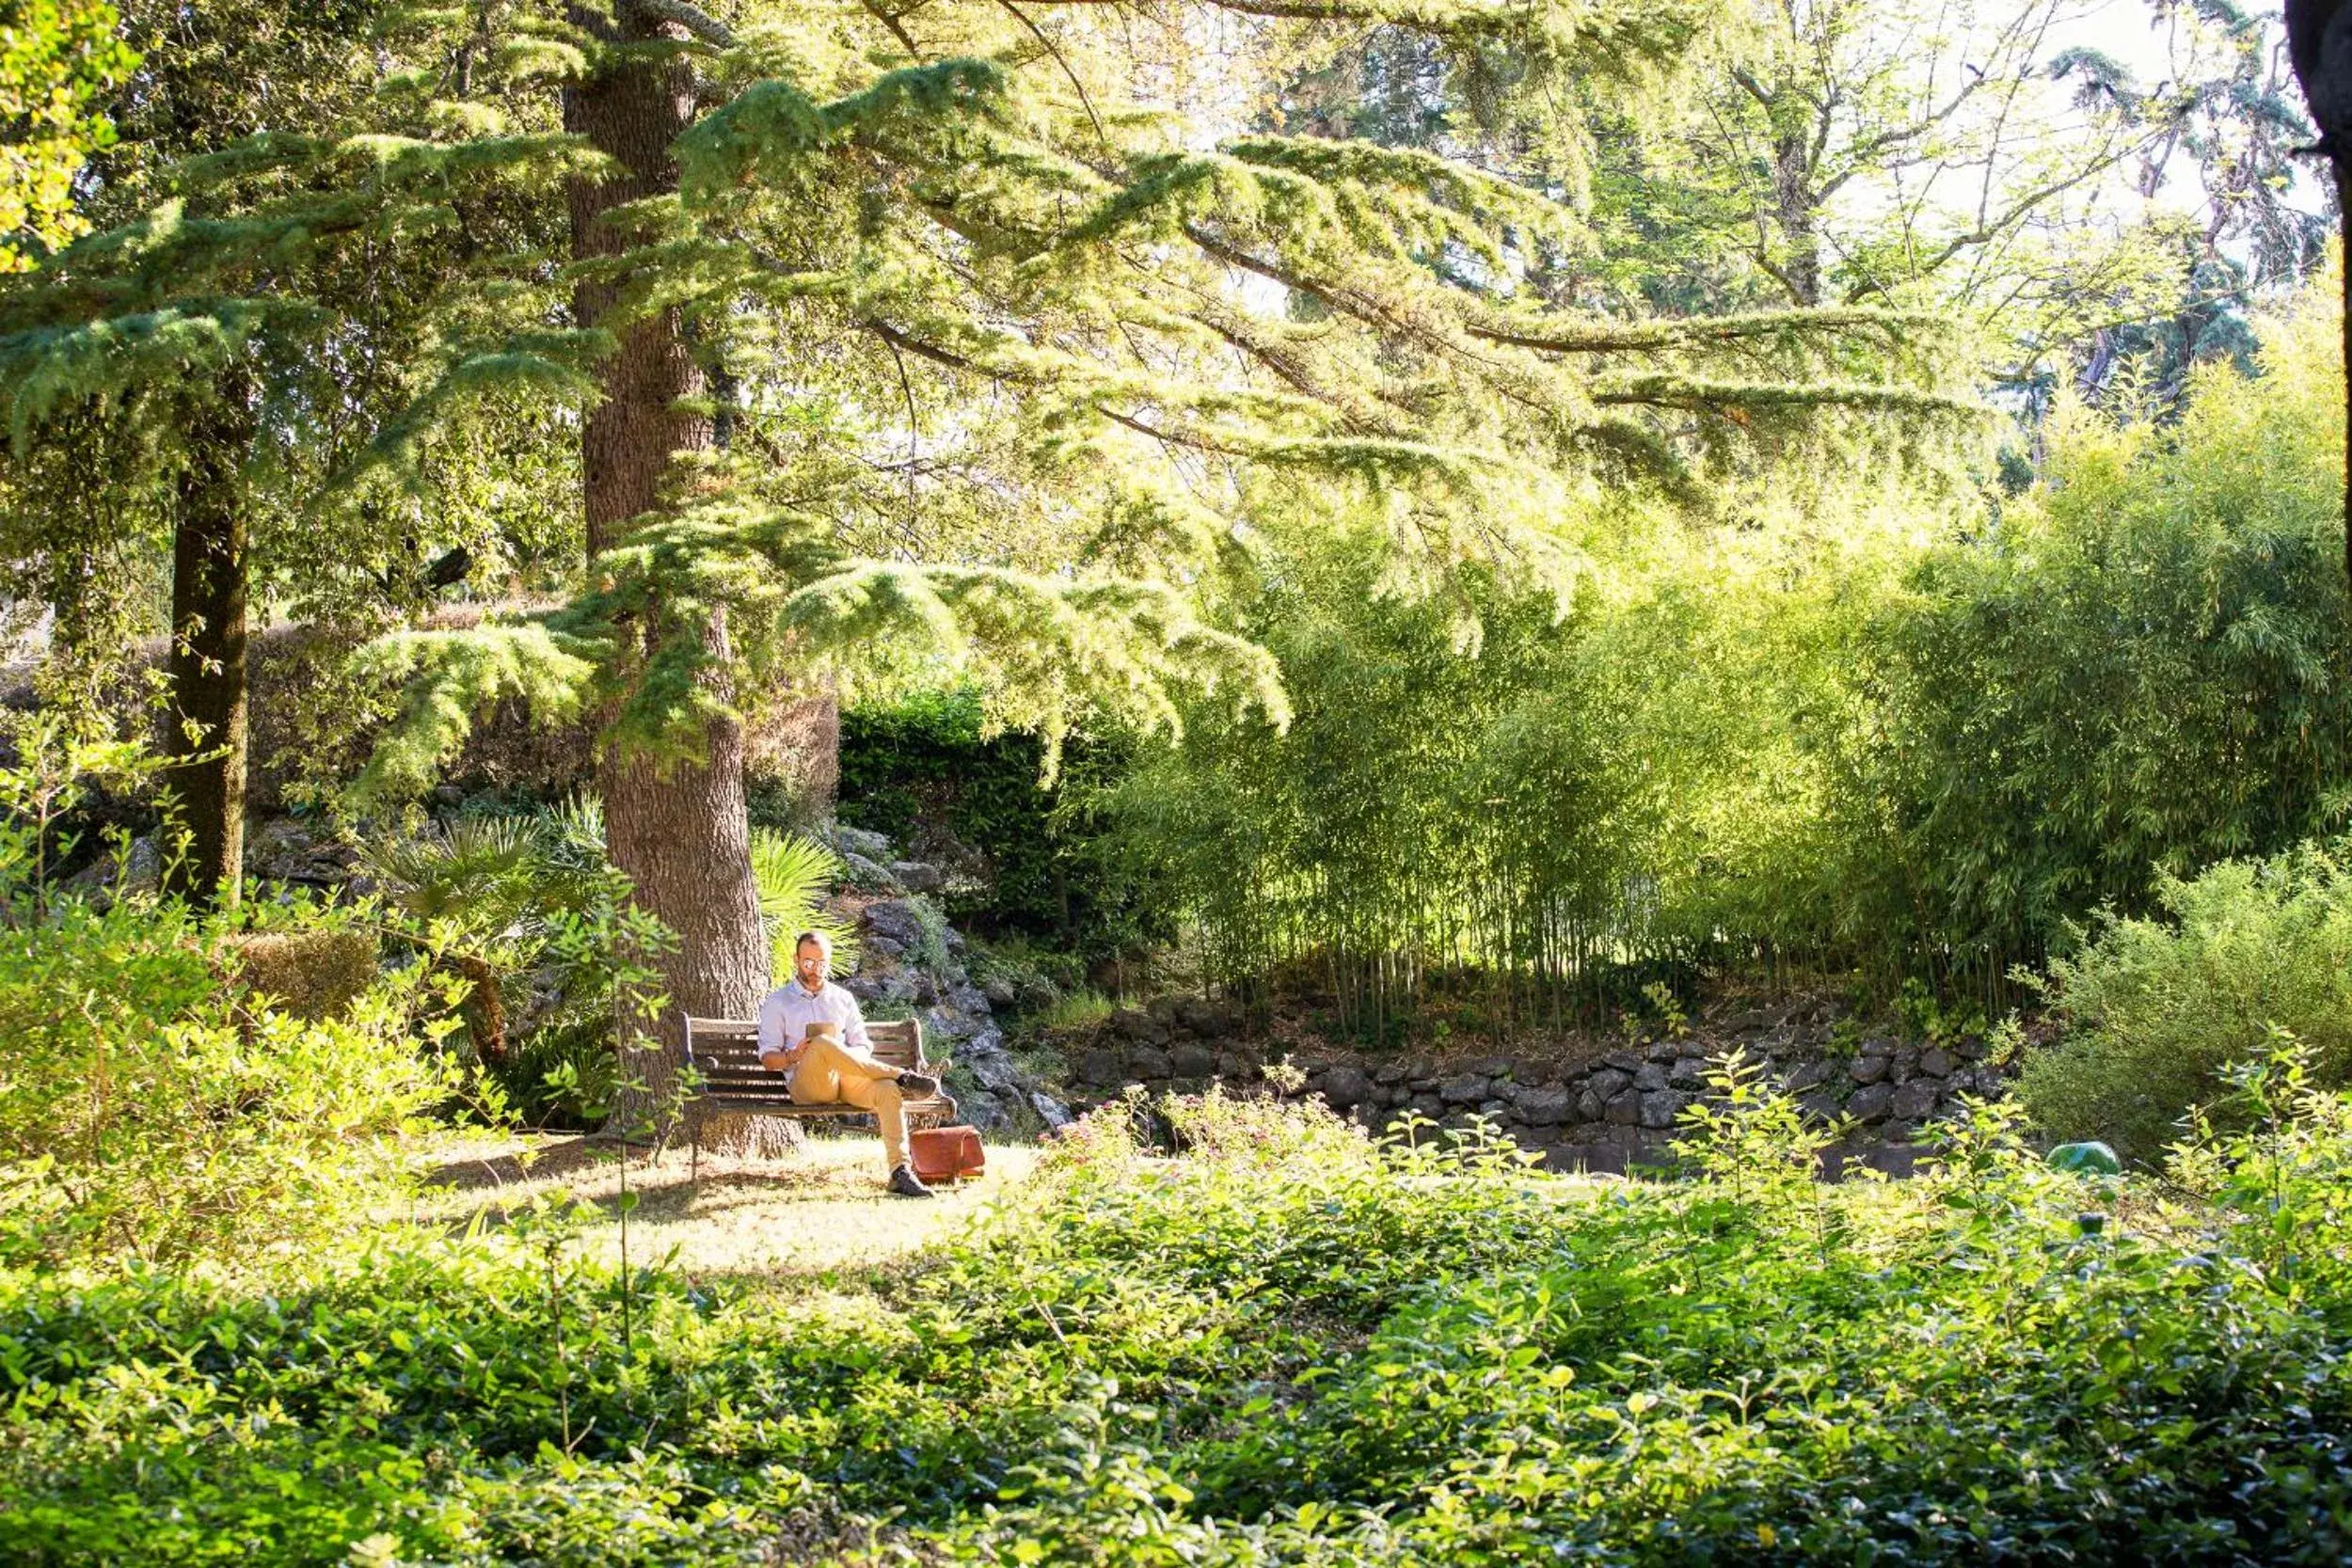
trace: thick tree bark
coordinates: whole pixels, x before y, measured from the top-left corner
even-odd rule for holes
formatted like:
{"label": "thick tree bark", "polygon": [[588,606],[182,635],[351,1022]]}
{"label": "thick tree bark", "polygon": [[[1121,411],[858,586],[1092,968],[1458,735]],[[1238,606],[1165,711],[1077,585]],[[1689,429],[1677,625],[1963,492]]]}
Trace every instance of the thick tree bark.
{"label": "thick tree bark", "polygon": [[176,760],[162,776],[179,799],[190,838],[187,854],[167,865],[165,888],[199,907],[235,908],[241,894],[247,758],[247,537],[240,472],[253,431],[241,383],[222,388],[222,402],[195,421],[190,433],[190,455],[177,486],[168,673],[171,694],[166,753]]}
{"label": "thick tree bark", "polygon": [[2342,298],[2344,311],[2342,337],[2345,388],[2345,565],[2348,586],[2352,586],[2352,8],[2343,0],[2288,0],[2282,10],[2291,61],[2321,136],[2314,150],[2327,155],[2337,189],[2344,241]]}
{"label": "thick tree bark", "polygon": [[[625,998],[619,1020],[625,1078],[640,1079],[645,1088],[620,1097],[613,1118],[623,1132],[669,1130],[671,1095],[683,1058],[681,1015],[750,1017],[768,987],[768,949],[749,860],[741,725],[725,720],[706,726],[699,760],[663,760],[607,752],[597,766],[611,857],[635,882],[634,900],[676,933],[677,946],[658,960],[668,1006],[654,1019]],[[714,442],[710,420],[677,405],[703,393],[704,380],[674,310],[628,324],[601,372],[603,398],[585,420],[582,451],[587,546],[591,559],[627,535],[633,520],[656,507],[676,454],[707,450]],[[632,240],[610,216],[621,205],[677,191],[678,176],[669,147],[693,119],[691,74],[681,59],[621,55],[565,96],[565,126],[617,161],[624,172],[604,181],[575,180],[568,193],[574,255],[585,259],[622,254]],[[624,0],[614,24],[586,7],[574,9],[573,21],[622,45],[669,37],[663,19]],[[574,305],[581,325],[617,326],[618,282],[580,283]],[[755,1142],[791,1143],[787,1123],[760,1121]],[[714,650],[724,652],[726,628],[717,617],[703,633]]]}

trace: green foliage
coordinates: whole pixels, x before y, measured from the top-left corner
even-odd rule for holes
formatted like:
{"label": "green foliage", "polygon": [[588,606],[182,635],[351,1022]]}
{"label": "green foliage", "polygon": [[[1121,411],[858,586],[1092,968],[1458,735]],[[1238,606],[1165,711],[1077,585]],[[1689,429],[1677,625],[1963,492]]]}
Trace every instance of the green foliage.
{"label": "green foliage", "polygon": [[[1731,1064],[1685,1143],[1702,1177],[1669,1187],[1565,1184],[1483,1146],[1379,1148],[1328,1114],[1212,1097],[1162,1105],[1186,1153],[1146,1155],[1124,1105],[1080,1122],[1016,1208],[897,1280],[836,1282],[818,1308],[780,1314],[772,1298],[586,1260],[561,1203],[524,1212],[508,1235],[388,1235],[262,1281],[143,1270],[101,1282],[0,1275],[0,1530],[16,1560],[158,1562],[245,1556],[289,1561],[383,1560],[755,1561],[784,1535],[811,1561],[1347,1562],[1977,1560],[1988,1552],[2141,1560],[2330,1562],[2346,1549],[2339,1449],[2352,1421],[2344,1171],[2352,1142],[2344,1101],[2312,1092],[2290,1056],[2255,1065],[2242,1083],[2263,1110],[2182,1152],[2176,1194],[2048,1170],[1990,1107],[1958,1129],[1937,1174],[1899,1187],[1811,1183],[1803,1125]],[[2112,1202],[2131,1220],[2088,1235],[2076,1216]]]}
{"label": "green foliage", "polygon": [[2051,960],[2048,994],[2067,1031],[2050,1046],[2027,1055],[2018,1091],[2038,1124],[2062,1138],[2104,1138],[2135,1161],[2153,1163],[2173,1139],[2191,1106],[2219,1100],[2232,1067],[2266,1056],[2273,1026],[2289,1030],[2308,1046],[2316,1081],[2330,1087],[2352,1080],[2352,846],[2306,846],[2268,859],[2223,862],[2188,881],[2165,877],[2156,891],[2161,913],[2153,917],[2106,916],[2088,933],[2079,950]]}
{"label": "green foliage", "polygon": [[823,908],[822,901],[842,874],[841,863],[829,849],[815,841],[766,828],[755,828],[751,839],[751,862],[763,922],[771,931],[771,974],[779,980],[793,974],[797,939],[802,932],[822,932],[832,943],[834,972],[847,974],[860,960],[855,927]]}
{"label": "green foliage", "polygon": [[946,866],[953,879],[942,897],[957,925],[997,939],[1016,938],[1074,953],[1089,963],[1167,939],[1172,928],[1149,867],[1121,855],[1119,845],[1093,817],[1098,793],[1131,768],[1140,743],[1118,734],[1080,736],[1063,750],[1057,783],[1045,783],[1043,746],[1035,736],[991,733],[977,691],[919,692],[896,703],[855,705],[841,715],[840,810],[842,820],[887,834],[910,855],[961,850],[978,853],[977,867]]}
{"label": "green foliage", "polygon": [[375,932],[362,927],[327,928],[262,932],[227,938],[224,951],[246,992],[294,1019],[311,1022],[339,1018],[377,983],[379,976],[379,941]]}
{"label": "green foliage", "polygon": [[117,37],[118,12],[104,0],[18,0],[0,33],[0,122],[8,128],[0,150],[0,273],[25,269],[43,252],[57,249],[88,227],[73,201],[73,182],[87,156],[113,144],[116,129],[103,111],[103,99],[137,63],[138,55]]}

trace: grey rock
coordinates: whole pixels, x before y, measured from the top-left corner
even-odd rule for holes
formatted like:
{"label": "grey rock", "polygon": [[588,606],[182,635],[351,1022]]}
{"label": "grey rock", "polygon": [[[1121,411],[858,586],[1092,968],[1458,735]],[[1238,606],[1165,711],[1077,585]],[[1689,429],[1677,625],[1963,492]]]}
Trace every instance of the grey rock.
{"label": "grey rock", "polygon": [[922,918],[915,907],[904,899],[894,898],[876,901],[865,907],[861,919],[863,928],[899,943],[902,951],[913,951],[920,946],[923,931]]}
{"label": "grey rock", "polygon": [[980,989],[992,1007],[1011,1006],[1017,998],[1018,992],[1012,983],[1000,975],[993,975]]}
{"label": "grey rock", "polygon": [[962,1053],[968,1057],[985,1054],[1003,1053],[1007,1049],[1002,1032],[992,1023],[982,1022],[960,1048]]}
{"label": "grey rock", "polygon": [[446,807],[454,807],[461,804],[465,799],[465,792],[456,785],[450,784],[437,785],[433,792],[434,798],[437,804]]}
{"label": "grey rock", "polygon": [[1436,1092],[1438,1082],[1437,1078],[1429,1076],[1414,1076],[1409,1081],[1409,1087],[1417,1094]]}
{"label": "grey rock", "polygon": [[1851,1063],[1848,1070],[1849,1077],[1857,1085],[1871,1085],[1879,1084],[1887,1074],[1892,1064],[1888,1056],[1859,1056]]}
{"label": "grey rock", "polygon": [[1123,1075],[1120,1055],[1110,1049],[1098,1047],[1080,1053],[1076,1062],[1076,1077],[1080,1083],[1100,1085],[1112,1085],[1121,1082]]}
{"label": "grey rock", "polygon": [[1674,1086],[1686,1089],[1697,1089],[1704,1086],[1710,1064],[1703,1057],[1686,1056],[1677,1059],[1670,1069],[1668,1082]]}
{"label": "grey rock", "polygon": [[1322,1091],[1327,1101],[1336,1109],[1344,1111],[1364,1103],[1371,1098],[1372,1086],[1361,1071],[1353,1067],[1343,1064],[1330,1069],[1322,1079]]}
{"label": "grey rock", "polygon": [[1027,1095],[1031,1106],[1049,1129],[1057,1130],[1069,1124],[1073,1118],[1068,1106],[1042,1089],[1031,1089]]}
{"label": "grey rock", "polygon": [[1391,1063],[1379,1067],[1374,1074],[1374,1081],[1384,1086],[1393,1086],[1404,1085],[1410,1076],[1410,1069],[1401,1064]]}
{"label": "grey rock", "polygon": [[1819,1086],[1829,1079],[1832,1071],[1831,1064],[1817,1059],[1801,1064],[1790,1075],[1785,1087],[1792,1094],[1803,1094]]}
{"label": "grey rock", "polygon": [[888,872],[892,879],[912,892],[920,893],[934,893],[944,885],[945,878],[937,866],[929,863],[914,861],[898,861],[888,863]]}
{"label": "grey rock", "polygon": [[1599,1121],[1603,1116],[1607,1099],[1589,1086],[1579,1093],[1576,1102],[1576,1112],[1580,1120],[1587,1123]]}
{"label": "grey rock", "polygon": [[1864,1056],[1893,1056],[1897,1044],[1892,1038],[1884,1037],[1871,1037],[1861,1041],[1857,1049],[1857,1054]]}
{"label": "grey rock", "polygon": [[1847,1113],[1863,1121],[1871,1121],[1883,1118],[1891,1109],[1896,1090],[1884,1083],[1873,1083],[1857,1090],[1845,1106]]}
{"label": "grey rock", "polygon": [[1647,1061],[1660,1064],[1671,1063],[1682,1054],[1683,1049],[1679,1043],[1673,1041],[1661,1041],[1651,1045],[1645,1054]]}
{"label": "grey rock", "polygon": [[1609,1099],[1604,1107],[1604,1119],[1617,1126],[1628,1127],[1639,1124],[1642,1117],[1642,1093],[1632,1089],[1627,1089]]}
{"label": "grey rock", "polygon": [[1917,1066],[1920,1073],[1935,1079],[1946,1079],[1951,1076],[1957,1066],[1952,1054],[1941,1049],[1931,1049],[1921,1053]]}
{"label": "grey rock", "polygon": [[1981,1037],[1968,1036],[1959,1040],[1953,1048],[1954,1053],[1963,1060],[1970,1062],[1980,1061],[1986,1053],[1987,1048],[1985,1040]]}
{"label": "grey rock", "polygon": [[968,1017],[946,1007],[934,1006],[923,1011],[921,1022],[927,1042],[967,1040],[979,1032],[982,1025]]}
{"label": "grey rock", "polygon": [[1176,997],[1164,995],[1152,998],[1146,1005],[1146,1009],[1153,1019],[1165,1026],[1172,1026],[1176,1021]]}
{"label": "grey rock", "polygon": [[1760,1032],[1773,1027],[1776,1022],[1772,1014],[1762,1009],[1749,1009],[1734,1015],[1725,1022],[1724,1027],[1731,1032]]}
{"label": "grey rock", "polygon": [[896,891],[900,886],[888,868],[875,861],[856,852],[844,852],[841,858],[847,879],[859,887]]}
{"label": "grey rock", "polygon": [[831,829],[830,837],[835,848],[845,854],[854,853],[879,861],[890,859],[893,852],[893,844],[887,836],[880,832],[836,824]]}
{"label": "grey rock", "polygon": [[1172,1075],[1170,1054],[1155,1046],[1139,1043],[1130,1050],[1127,1055],[1127,1073],[1130,1078],[1155,1079],[1167,1078]]}
{"label": "grey rock", "polygon": [[1585,1086],[1605,1101],[1628,1086],[1631,1081],[1630,1069],[1606,1067],[1593,1072],[1585,1081]]}
{"label": "grey rock", "polygon": [[948,993],[948,1002],[961,1011],[977,1016],[985,1016],[993,1010],[990,1000],[982,990],[968,984],[953,986]]}
{"label": "grey rock", "polygon": [[1556,1125],[1567,1119],[1575,1101],[1568,1090],[1555,1087],[1520,1088],[1516,1098],[1516,1105],[1519,1117],[1532,1126],[1543,1127]]}
{"label": "grey rock", "polygon": [[894,963],[903,958],[907,951],[907,944],[897,938],[878,931],[869,930],[862,937],[860,944],[860,968],[863,969],[878,960]]}
{"label": "grey rock", "polygon": [[1800,1109],[1808,1119],[1817,1122],[1827,1122],[1836,1118],[1843,1108],[1840,1097],[1834,1089],[1819,1089],[1801,1098]]}
{"label": "grey rock", "polygon": [[1513,1102],[1497,1098],[1488,1100],[1477,1105],[1477,1114],[1487,1120],[1499,1122],[1508,1119],[1513,1114]]}
{"label": "grey rock", "polygon": [[1627,1050],[1608,1052],[1601,1059],[1607,1068],[1630,1075],[1639,1069],[1644,1059],[1639,1053]]}
{"label": "grey rock", "polygon": [[1690,1097],[1675,1089],[1665,1088],[1641,1094],[1639,1103],[1639,1120],[1643,1127],[1655,1130],[1672,1128],[1679,1112],[1689,1102]]}
{"label": "grey rock", "polygon": [[1171,1074],[1181,1077],[1205,1079],[1214,1075],[1216,1069],[1214,1053],[1207,1045],[1195,1041],[1177,1044],[1170,1052]]}
{"label": "grey rock", "polygon": [[1018,1071],[1008,1055],[990,1055],[969,1063],[973,1077],[986,1089],[999,1094],[1015,1089],[1018,1083]]}
{"label": "grey rock", "polygon": [[1897,1089],[1891,1101],[1891,1113],[1895,1117],[1908,1121],[1923,1120],[1933,1114],[1938,1098],[1938,1085],[1934,1080],[1917,1079]]}
{"label": "grey rock", "polygon": [[997,1100],[989,1094],[976,1091],[957,1096],[958,1114],[963,1122],[982,1132],[1002,1132],[1010,1126],[1009,1117]]}
{"label": "grey rock", "polygon": [[1669,1082],[1668,1069],[1664,1064],[1656,1062],[1645,1062],[1634,1075],[1633,1087],[1641,1092],[1653,1092],[1666,1088]]}
{"label": "grey rock", "polygon": [[1512,1063],[1506,1058],[1490,1057],[1470,1060],[1459,1064],[1459,1070],[1464,1073],[1491,1078],[1508,1076],[1512,1069]]}
{"label": "grey rock", "polygon": [[1422,1094],[1414,1097],[1410,1102],[1412,1112],[1424,1118],[1434,1120],[1440,1118],[1445,1111],[1445,1103],[1434,1094]]}
{"label": "grey rock", "polygon": [[1474,1104],[1487,1097],[1488,1080],[1483,1075],[1466,1073],[1443,1079],[1438,1085],[1438,1093],[1446,1103],[1454,1105]]}

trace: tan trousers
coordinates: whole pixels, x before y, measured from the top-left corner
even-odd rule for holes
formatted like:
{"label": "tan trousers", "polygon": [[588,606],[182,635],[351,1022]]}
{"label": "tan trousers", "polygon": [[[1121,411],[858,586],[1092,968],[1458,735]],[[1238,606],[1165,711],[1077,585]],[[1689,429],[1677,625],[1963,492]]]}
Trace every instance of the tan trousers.
{"label": "tan trousers", "polygon": [[896,1081],[900,1069],[877,1061],[869,1053],[851,1049],[824,1037],[811,1040],[790,1073],[789,1085],[794,1101],[815,1104],[846,1103],[873,1113],[879,1125],[889,1170],[909,1163],[907,1131],[901,1091]]}

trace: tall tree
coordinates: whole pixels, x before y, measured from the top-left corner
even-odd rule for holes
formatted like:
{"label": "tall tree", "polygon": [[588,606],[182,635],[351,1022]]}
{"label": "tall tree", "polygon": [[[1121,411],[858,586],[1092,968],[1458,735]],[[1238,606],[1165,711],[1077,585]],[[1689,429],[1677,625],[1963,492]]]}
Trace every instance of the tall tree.
{"label": "tall tree", "polygon": [[[1309,516],[1346,495],[1386,517],[1396,560],[1387,591],[1442,596],[1456,564],[1496,565],[1567,594],[1582,564],[1579,540],[1629,486],[1703,503],[1711,483],[1786,443],[1896,457],[1971,417],[1925,322],[1871,308],[1631,323],[1548,309],[1524,284],[1536,247],[1590,242],[1577,205],[1423,150],[1252,132],[1231,110],[1264,89],[1253,62],[1370,31],[1425,35],[1447,72],[1515,60],[1521,82],[1621,102],[1654,87],[1713,23],[1701,7],[1585,8],[1339,0],[1300,20],[1286,3],[743,7],[723,22],[683,0],[619,0],[556,10],[504,4],[418,14],[391,41],[446,123],[503,122],[534,87],[512,64],[562,59],[564,124],[599,160],[569,186],[574,325],[612,345],[580,440],[590,555],[584,592],[559,612],[461,634],[399,637],[374,650],[373,670],[408,683],[410,719],[379,750],[370,788],[414,787],[462,737],[467,713],[503,694],[585,702],[603,717],[609,846],[643,904],[683,939],[664,963],[666,1012],[747,1012],[764,983],[766,947],[750,891],[739,768],[739,714],[787,677],[868,681],[928,657],[976,672],[996,720],[1060,735],[1090,704],[1169,724],[1173,687],[1214,684],[1281,710],[1264,654],[1200,625],[1181,584],[1188,568],[1248,544],[1265,508]],[[658,1097],[675,1056],[674,1022],[643,1065]]]}

